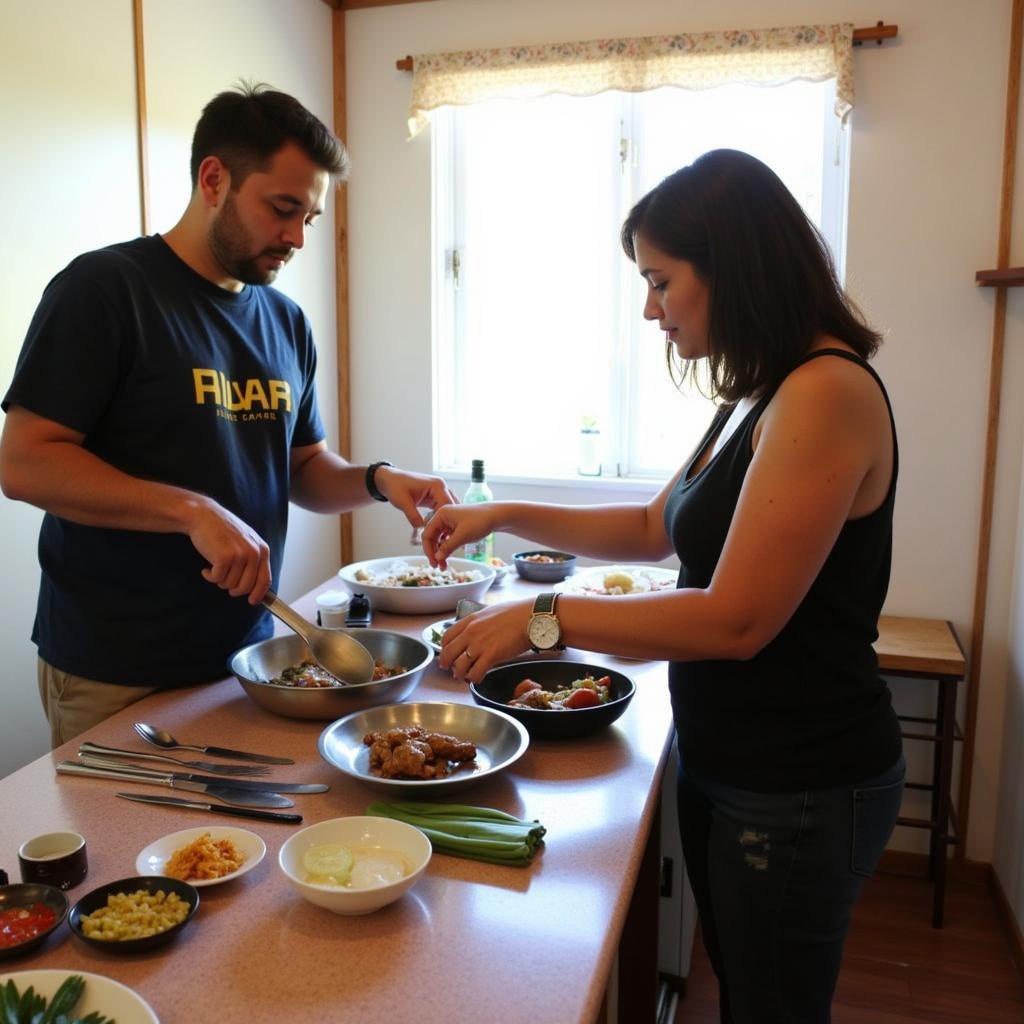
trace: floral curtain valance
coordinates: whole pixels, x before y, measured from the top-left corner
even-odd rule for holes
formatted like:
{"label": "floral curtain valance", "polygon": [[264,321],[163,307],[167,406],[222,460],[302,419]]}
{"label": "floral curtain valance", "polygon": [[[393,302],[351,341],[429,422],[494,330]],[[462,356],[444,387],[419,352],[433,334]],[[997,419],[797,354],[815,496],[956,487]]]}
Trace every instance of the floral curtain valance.
{"label": "floral curtain valance", "polygon": [[836,78],[836,115],[843,119],[853,106],[852,23],[643,37],[420,55],[413,58],[413,85],[409,124],[410,138],[428,123],[428,113],[441,106],[467,104],[500,98],[527,98],[556,93],[587,97],[607,90],[636,92],[671,86],[700,90],[730,83],[776,85],[795,80],[821,81]]}

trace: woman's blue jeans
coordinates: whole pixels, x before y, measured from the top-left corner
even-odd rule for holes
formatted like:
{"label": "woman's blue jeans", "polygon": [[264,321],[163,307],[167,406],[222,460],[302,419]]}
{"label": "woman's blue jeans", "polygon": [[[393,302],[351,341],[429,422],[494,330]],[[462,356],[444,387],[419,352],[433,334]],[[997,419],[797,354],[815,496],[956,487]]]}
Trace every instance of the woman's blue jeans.
{"label": "woman's blue jeans", "polygon": [[872,875],[896,822],[905,779],[903,756],[889,771],[855,785],[793,793],[757,793],[693,778],[680,764],[678,792],[679,822],[686,865],[700,915],[704,943],[719,982],[721,1024],[827,1024],[853,906],[866,879]]}

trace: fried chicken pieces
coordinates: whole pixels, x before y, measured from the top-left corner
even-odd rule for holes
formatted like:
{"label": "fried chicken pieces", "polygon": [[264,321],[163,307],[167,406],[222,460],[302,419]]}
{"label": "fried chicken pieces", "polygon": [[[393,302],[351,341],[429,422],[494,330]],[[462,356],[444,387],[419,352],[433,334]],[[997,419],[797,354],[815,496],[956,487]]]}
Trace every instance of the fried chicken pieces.
{"label": "fried chicken pieces", "polygon": [[450,772],[450,762],[462,763],[473,760],[477,752],[474,744],[446,734],[428,732],[418,725],[395,728],[386,732],[372,732],[365,735],[363,741],[370,749],[370,769],[381,778],[433,779],[445,778]]}

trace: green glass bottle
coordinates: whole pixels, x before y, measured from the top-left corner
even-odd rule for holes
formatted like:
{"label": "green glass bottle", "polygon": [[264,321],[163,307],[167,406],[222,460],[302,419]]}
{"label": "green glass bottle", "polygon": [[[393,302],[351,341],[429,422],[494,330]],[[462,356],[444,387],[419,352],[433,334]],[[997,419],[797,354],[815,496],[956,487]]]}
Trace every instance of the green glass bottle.
{"label": "green glass bottle", "polygon": [[[484,462],[481,458],[472,460],[471,481],[463,499],[466,504],[482,502],[493,500],[493,495],[485,479]],[[489,533],[486,537],[466,544],[463,550],[464,557],[476,561],[489,564],[493,556],[494,546],[494,535]]]}

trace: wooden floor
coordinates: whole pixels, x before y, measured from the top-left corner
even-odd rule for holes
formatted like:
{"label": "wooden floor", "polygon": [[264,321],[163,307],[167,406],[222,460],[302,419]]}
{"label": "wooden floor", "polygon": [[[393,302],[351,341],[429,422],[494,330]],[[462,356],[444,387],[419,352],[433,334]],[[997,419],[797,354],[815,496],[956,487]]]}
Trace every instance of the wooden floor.
{"label": "wooden floor", "polygon": [[[1018,973],[988,885],[951,879],[947,886],[944,929],[931,929],[931,886],[923,880],[879,873],[867,886],[855,912],[833,1007],[832,1024],[1022,1024],[1024,1020],[1024,981]],[[718,1024],[717,985],[698,935],[686,995],[679,1002],[674,1024]]]}

